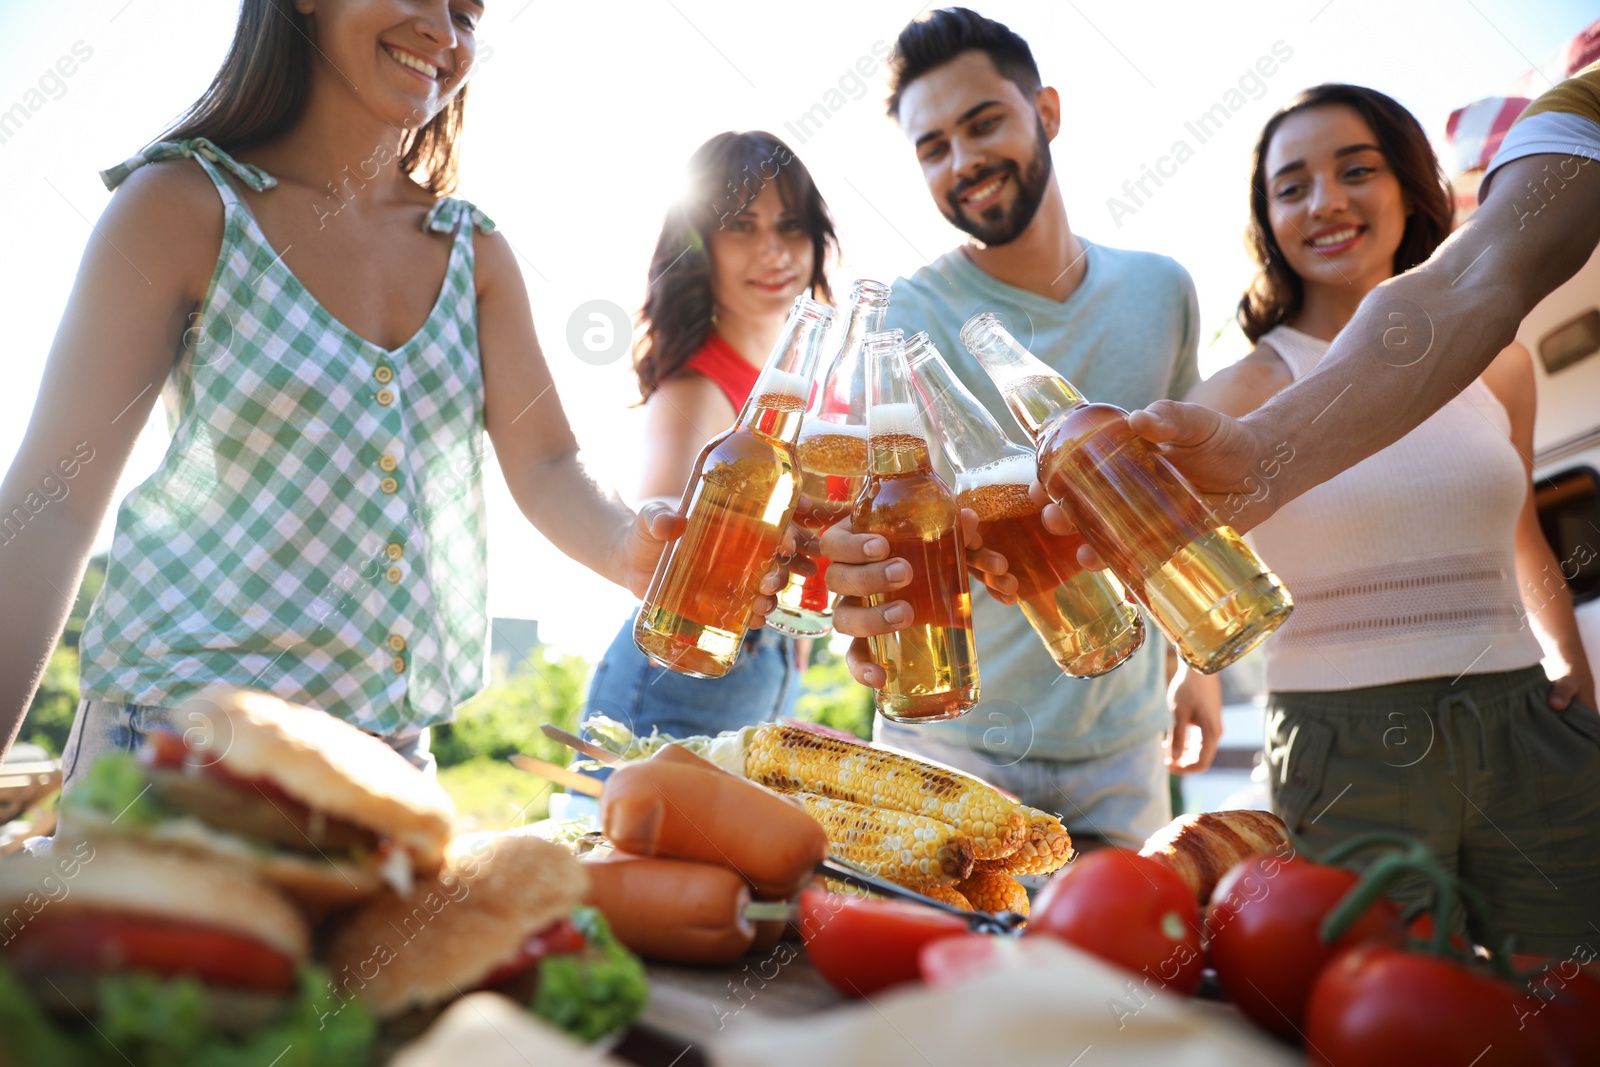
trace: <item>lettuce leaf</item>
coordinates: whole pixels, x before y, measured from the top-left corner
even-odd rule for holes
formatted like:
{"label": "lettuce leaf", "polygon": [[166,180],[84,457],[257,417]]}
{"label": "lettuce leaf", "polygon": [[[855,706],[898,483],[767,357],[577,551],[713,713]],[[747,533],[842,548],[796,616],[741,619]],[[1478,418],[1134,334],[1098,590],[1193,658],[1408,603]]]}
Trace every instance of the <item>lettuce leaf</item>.
{"label": "lettuce leaf", "polygon": [[48,1017],[11,972],[0,961],[0,1064],[46,1064],[63,1067],[121,1067],[129,1062],[145,1067],[364,1067],[370,1060],[377,1026],[357,1001],[340,1002],[333,994],[325,973],[314,967],[302,968],[291,1007],[282,1020],[238,1041],[205,1032],[205,989],[193,978],[162,980],[145,973],[108,977],[100,981],[100,1010],[92,1028],[72,1031]]}
{"label": "lettuce leaf", "polygon": [[592,1041],[627,1026],[642,1010],[648,998],[648,984],[641,962],[616,940],[600,912],[588,906],[575,909],[571,921],[583,934],[588,945],[582,953],[547,957],[540,962],[538,988],[530,1008],[533,1014],[565,1030],[581,1040]]}
{"label": "lettuce leaf", "polygon": [[149,780],[137,758],[130,754],[119,753],[102,757],[91,767],[77,787],[63,795],[62,805],[69,813],[74,808],[92,809],[116,821],[139,827],[149,827],[161,822],[172,814],[148,793]]}

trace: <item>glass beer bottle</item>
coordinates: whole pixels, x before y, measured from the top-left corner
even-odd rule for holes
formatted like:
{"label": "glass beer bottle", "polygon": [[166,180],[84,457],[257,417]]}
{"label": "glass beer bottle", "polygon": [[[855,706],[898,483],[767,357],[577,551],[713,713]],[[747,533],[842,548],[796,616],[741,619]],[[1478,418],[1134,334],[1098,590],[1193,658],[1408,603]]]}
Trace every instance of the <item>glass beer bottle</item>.
{"label": "glass beer bottle", "polygon": [[[867,473],[865,337],[881,328],[891,293],[888,284],[861,278],[852,284],[849,315],[841,344],[802,423],[797,453],[800,470],[800,498],[794,522],[815,536],[849,515]],[[808,638],[830,633],[832,596],[826,586],[827,559],[811,557],[817,571],[808,576],[796,573],[778,599],[777,609],[768,616],[768,626],[785,633]]]}
{"label": "glass beer bottle", "polygon": [[909,627],[869,639],[872,658],[886,672],[886,684],[874,693],[877,712],[894,721],[916,723],[954,718],[977,704],[979,680],[965,555],[960,541],[958,508],[948,487],[932,469],[928,441],[905,364],[902,330],[872,333],[867,340],[868,372],[868,476],[851,514],[856,531],[883,535],[889,543],[889,556],[907,560],[913,572],[910,584],[897,592],[869,597],[871,607],[893,599],[909,602],[914,616]]}
{"label": "glass beer bottle", "polygon": [[963,386],[925,333],[917,333],[906,344],[906,359],[926,417],[956,475],[956,503],[977,513],[982,544],[1004,555],[1018,583],[1018,606],[1064,673],[1076,678],[1096,677],[1117,667],[1144,643],[1144,626],[1138,611],[1128,603],[1122,585],[1110,574],[1083,569],[1076,558],[1082,535],[1059,536],[1044,529],[1039,506],[1029,497],[1029,486],[1036,479],[1037,459],[1032,451],[1009,440],[983,405]]}
{"label": "glass beer bottle", "polygon": [[1064,378],[1024,349],[992,314],[983,313],[966,322],[961,338],[999,388],[1014,416],[1037,444],[1039,478],[1049,496],[1060,505],[1088,543],[1102,556],[1188,663],[1203,673],[1214,673],[1257,645],[1289,616],[1293,601],[1284,585],[1229,526],[1219,521],[1159,450],[1127,428],[1127,411],[1111,405],[1090,403]]}
{"label": "glass beer bottle", "polygon": [[779,553],[780,543],[797,505],[799,483],[795,447],[812,382],[820,341],[833,312],[827,305],[799,296],[783,334],[732,428],[709,441],[698,457],[678,513],[688,521],[684,534],[665,549],[633,627],[635,643],[652,661],[683,674],[707,678],[725,675],[736,659],[761,582]]}

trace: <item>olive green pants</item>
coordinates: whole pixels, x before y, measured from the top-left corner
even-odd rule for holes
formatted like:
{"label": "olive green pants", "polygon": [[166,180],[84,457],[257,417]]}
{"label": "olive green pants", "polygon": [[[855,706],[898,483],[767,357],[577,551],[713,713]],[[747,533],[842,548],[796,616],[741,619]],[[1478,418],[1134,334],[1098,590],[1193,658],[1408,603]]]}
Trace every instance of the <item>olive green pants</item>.
{"label": "olive green pants", "polygon": [[[1270,693],[1268,697],[1266,749],[1273,808],[1308,848],[1317,853],[1358,834],[1383,830],[1403,832],[1424,842],[1444,865],[1487,896],[1500,929],[1515,934],[1517,951],[1592,958],[1600,944],[1600,713],[1576,703],[1559,713],[1546,704],[1550,683],[1541,668],[1451,678],[1435,678],[1346,691]],[[1421,895],[1419,883],[1401,888],[1401,899]]]}

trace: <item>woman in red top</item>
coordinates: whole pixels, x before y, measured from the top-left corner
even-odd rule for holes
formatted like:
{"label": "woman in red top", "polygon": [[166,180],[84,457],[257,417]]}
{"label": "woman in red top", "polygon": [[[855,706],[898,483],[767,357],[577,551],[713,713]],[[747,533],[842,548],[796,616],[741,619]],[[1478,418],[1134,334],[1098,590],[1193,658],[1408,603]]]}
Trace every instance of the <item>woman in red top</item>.
{"label": "woman in red top", "polygon": [[[780,334],[796,295],[831,301],[824,266],[837,247],[830,214],[808,171],[781,140],[766,132],[725,132],[710,139],[691,156],[689,194],[669,211],[653,256],[641,321],[645,328],[635,364],[646,413],[646,443],[640,500],[662,499],[677,505],[704,442],[732,424]],[[647,734],[654,728],[675,736],[712,733],[775,718],[788,710],[797,691],[798,665],[794,641],[766,628],[748,634],[735,667],[720,679],[694,679],[652,665],[634,645],[630,617],[598,665],[589,690],[587,714],[604,714]]]}

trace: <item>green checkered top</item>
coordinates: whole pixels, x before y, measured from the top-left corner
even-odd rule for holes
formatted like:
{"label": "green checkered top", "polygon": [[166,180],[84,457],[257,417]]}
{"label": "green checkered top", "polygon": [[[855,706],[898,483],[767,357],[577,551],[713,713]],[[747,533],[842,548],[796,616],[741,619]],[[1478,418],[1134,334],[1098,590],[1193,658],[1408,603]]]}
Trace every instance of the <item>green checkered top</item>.
{"label": "green checkered top", "polygon": [[454,234],[448,268],[433,311],[412,339],[387,351],[340,324],[295,278],[223,171],[257,192],[277,184],[262,169],[235,161],[207,140],[160,143],[101,175],[113,189],[140,165],[179,158],[194,159],[215,183],[225,210],[225,231],[214,274],[166,387],[173,437],[160,467],[120,504],[105,582],[81,637],[83,697],[168,707],[208,684],[221,682],[269,690],[288,700],[319,707],[375,734],[405,734],[452,717],[454,707],[482,688],[486,625],[486,550],[482,483],[484,396],[474,288],[473,230],[491,232],[494,224],[465,200],[442,198],[423,221],[430,231]]}

